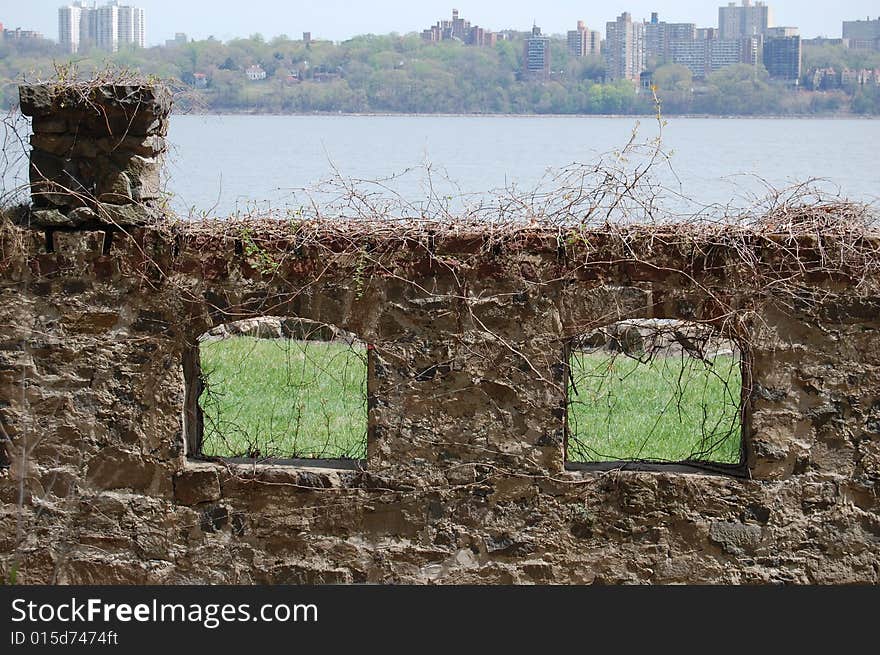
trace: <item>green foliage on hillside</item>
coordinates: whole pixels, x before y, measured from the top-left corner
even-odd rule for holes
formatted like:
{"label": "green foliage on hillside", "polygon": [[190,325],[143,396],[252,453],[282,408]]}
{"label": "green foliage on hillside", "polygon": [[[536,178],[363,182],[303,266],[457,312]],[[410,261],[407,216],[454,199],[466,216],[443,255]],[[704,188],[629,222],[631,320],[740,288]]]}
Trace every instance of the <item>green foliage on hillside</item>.
{"label": "green foliage on hillside", "polygon": [[[23,79],[51,78],[55,63],[75,62],[83,73],[112,66],[125,67],[166,78],[176,78],[198,89],[206,109],[217,112],[240,111],[284,113],[325,112],[648,114],[655,112],[652,95],[629,82],[603,84],[604,62],[597,58],[569,58],[562,42],[553,41],[553,74],[550,80],[524,79],[521,73],[523,42],[501,41],[493,48],[469,47],[457,42],[427,43],[415,35],[364,35],[342,43],[297,41],[282,35],[268,40],[257,34],[224,43],[212,38],[167,48],[125,49],[111,56],[99,51],[66,55],[52,42],[0,43],[0,102],[7,106],[16,101],[15,85]],[[762,67],[733,67],[716,73],[707,80],[695,81],[685,68],[661,65],[654,73],[665,114],[698,113],[733,115],[821,113],[847,111],[880,115],[877,90],[822,93],[795,92],[770,80]],[[806,68],[818,66],[880,67],[880,55],[827,47],[805,49]],[[249,81],[243,71],[250,65],[259,65],[266,71],[266,80]]]}
{"label": "green foliage on hillside", "polygon": [[852,50],[838,45],[825,45],[823,46],[812,46],[804,48],[803,69],[807,71],[817,68],[834,68],[839,71],[845,68],[856,69],[875,69],[880,68],[880,52],[875,52],[863,50]]}

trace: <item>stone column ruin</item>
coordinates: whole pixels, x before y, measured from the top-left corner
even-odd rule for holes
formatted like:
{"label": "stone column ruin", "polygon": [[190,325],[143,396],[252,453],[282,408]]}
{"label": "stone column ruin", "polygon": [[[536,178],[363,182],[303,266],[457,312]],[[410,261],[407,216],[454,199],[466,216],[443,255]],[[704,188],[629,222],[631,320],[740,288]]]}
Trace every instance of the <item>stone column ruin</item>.
{"label": "stone column ruin", "polygon": [[42,84],[20,86],[21,113],[32,118],[31,152],[29,174],[33,207],[27,220],[32,227],[55,228],[126,226],[146,225],[157,222],[162,197],[160,181],[172,96],[167,88],[148,85],[63,85]]}

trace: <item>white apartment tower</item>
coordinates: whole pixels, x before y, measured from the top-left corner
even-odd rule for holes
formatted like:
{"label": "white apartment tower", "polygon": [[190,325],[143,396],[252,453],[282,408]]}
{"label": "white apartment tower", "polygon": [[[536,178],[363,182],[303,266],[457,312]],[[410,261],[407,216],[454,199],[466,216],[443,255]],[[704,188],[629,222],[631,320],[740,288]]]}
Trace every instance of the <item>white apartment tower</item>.
{"label": "white apartment tower", "polygon": [[74,54],[78,52],[80,44],[81,22],[83,8],[81,3],[75,3],[75,4],[59,8],[58,12],[59,36],[59,43],[66,48],[69,53]]}
{"label": "white apartment tower", "polygon": [[118,4],[114,2],[97,8],[96,21],[96,34],[95,43],[98,48],[110,52],[114,52],[118,51],[119,43],[119,8]]}
{"label": "white apartment tower", "polygon": [[118,38],[120,43],[126,43],[133,44],[141,48],[145,47],[145,39],[144,10],[133,6],[119,6],[118,17]]}
{"label": "white apartment tower", "polygon": [[110,52],[116,52],[121,44],[129,44],[138,47],[146,47],[144,9],[126,5],[120,5],[118,0],[114,0],[101,7],[81,1],[59,8],[59,42],[73,54],[88,44]]}
{"label": "white apartment tower", "polygon": [[607,22],[606,29],[607,74],[609,79],[614,80],[624,79],[636,81],[640,80],[641,73],[646,70],[646,27],[644,22],[633,22],[630,13],[624,13],[614,22]]}
{"label": "white apartment tower", "polygon": [[91,6],[87,6],[85,2],[78,3],[82,9],[80,21],[80,48],[93,48],[96,46],[97,24],[97,13],[93,2]]}

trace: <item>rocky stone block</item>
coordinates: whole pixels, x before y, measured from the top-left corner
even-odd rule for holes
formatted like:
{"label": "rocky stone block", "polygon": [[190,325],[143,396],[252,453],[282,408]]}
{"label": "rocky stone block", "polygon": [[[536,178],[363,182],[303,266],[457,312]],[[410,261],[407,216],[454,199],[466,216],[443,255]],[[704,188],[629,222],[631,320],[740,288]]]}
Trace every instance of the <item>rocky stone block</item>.
{"label": "rocky stone block", "polygon": [[132,201],[132,185],[128,175],[123,171],[116,171],[115,173],[107,175],[98,180],[97,187],[97,200],[102,203],[125,204]]}
{"label": "rocky stone block", "polygon": [[218,501],[221,497],[221,491],[219,477],[215,470],[186,470],[174,478],[174,490],[175,500],[184,505],[196,505],[202,503]]}
{"label": "rocky stone block", "polygon": [[80,228],[85,227],[99,229],[103,227],[138,227],[152,224],[161,219],[158,213],[140,205],[117,205],[105,203],[101,203],[90,207],[80,207],[73,209],[61,209],[32,208],[29,212],[23,212],[17,222],[25,227],[45,229],[62,228]]}
{"label": "rocky stone block", "polygon": [[136,204],[120,205],[105,203],[100,203],[93,209],[100,223],[120,227],[134,227],[154,224],[160,220],[160,215],[154,210],[143,205]]}
{"label": "rocky stone block", "polygon": [[128,451],[115,447],[104,447],[87,464],[86,477],[90,485],[96,488],[105,490],[122,489],[130,489],[136,491],[148,491],[158,476],[163,475],[162,469],[153,462],[139,453]]}
{"label": "rocky stone block", "polygon": [[155,157],[164,153],[167,149],[167,142],[164,137],[156,135],[146,136],[104,137],[95,142],[99,151],[106,154],[125,153],[131,153],[145,157]]}
{"label": "rocky stone block", "polygon": [[62,118],[47,116],[35,116],[32,121],[32,129],[35,134],[62,134],[68,131],[67,121]]}
{"label": "rocky stone block", "polygon": [[55,134],[35,133],[30,136],[31,147],[36,151],[40,151],[64,158],[95,158],[98,154],[98,147],[94,140],[82,138],[77,135],[53,133]]}
{"label": "rocky stone block", "polygon": [[709,540],[722,548],[726,553],[734,555],[752,554],[757,550],[762,538],[762,530],[760,526],[739,523],[721,522],[713,522],[710,527],[709,534]]}
{"label": "rocky stone block", "polygon": [[173,102],[172,94],[167,87],[147,84],[120,85],[114,84],[91,84],[87,82],[68,84],[27,84],[19,86],[20,107],[23,114],[32,117],[48,117],[54,120],[66,114],[101,114],[100,109],[144,117],[140,122],[144,123],[144,119],[166,118],[170,113]]}

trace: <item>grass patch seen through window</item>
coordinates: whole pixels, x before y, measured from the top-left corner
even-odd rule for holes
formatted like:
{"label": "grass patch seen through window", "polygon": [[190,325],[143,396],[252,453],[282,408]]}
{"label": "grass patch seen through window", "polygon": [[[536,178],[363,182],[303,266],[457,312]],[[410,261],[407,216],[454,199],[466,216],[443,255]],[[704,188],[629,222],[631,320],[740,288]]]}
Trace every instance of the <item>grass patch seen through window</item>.
{"label": "grass patch seen through window", "polygon": [[742,434],[741,415],[742,372],[738,352],[727,349],[714,352],[703,352],[695,356],[683,350],[666,347],[653,352],[641,350],[637,353],[610,352],[606,349],[573,350],[569,364],[567,461],[578,463],[626,461],[740,463]]}
{"label": "grass patch seen through window", "polygon": [[367,414],[366,391],[367,352],[365,344],[358,342],[255,338],[245,335],[217,339],[206,339],[200,344],[201,364],[205,388],[199,401],[204,414],[203,454],[223,457],[361,459],[366,458]]}

